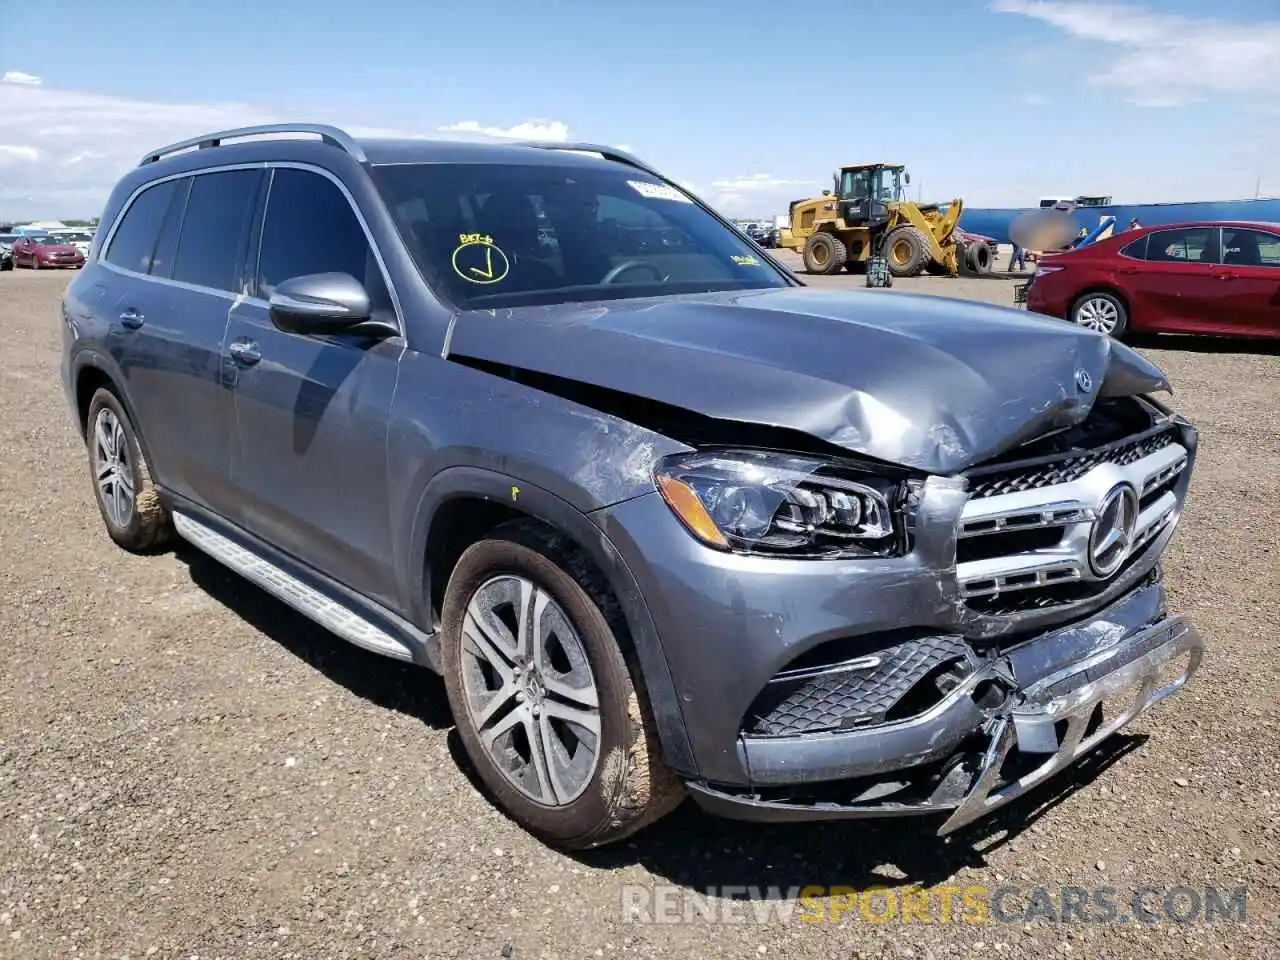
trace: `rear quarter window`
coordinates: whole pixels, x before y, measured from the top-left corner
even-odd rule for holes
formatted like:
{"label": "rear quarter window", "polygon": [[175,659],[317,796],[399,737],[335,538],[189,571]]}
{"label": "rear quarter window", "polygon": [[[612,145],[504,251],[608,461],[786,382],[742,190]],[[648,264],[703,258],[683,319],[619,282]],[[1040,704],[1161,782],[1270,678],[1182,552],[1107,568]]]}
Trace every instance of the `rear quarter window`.
{"label": "rear quarter window", "polygon": [[126,270],[142,273],[149,271],[158,233],[173,196],[175,181],[166,181],[147,188],[137,195],[125,211],[103,257],[106,262]]}
{"label": "rear quarter window", "polygon": [[1120,251],[1120,255],[1126,257],[1133,259],[1142,260],[1146,258],[1147,236],[1144,236],[1124,246]]}

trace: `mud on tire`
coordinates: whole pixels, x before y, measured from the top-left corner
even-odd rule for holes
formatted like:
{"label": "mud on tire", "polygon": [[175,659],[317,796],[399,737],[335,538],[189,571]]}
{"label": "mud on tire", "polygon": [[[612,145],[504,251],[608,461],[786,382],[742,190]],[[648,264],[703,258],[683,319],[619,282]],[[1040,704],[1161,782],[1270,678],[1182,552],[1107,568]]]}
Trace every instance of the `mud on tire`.
{"label": "mud on tire", "polygon": [[[500,807],[525,829],[546,842],[565,849],[585,849],[617,841],[646,826],[677,807],[684,798],[683,784],[662,763],[658,737],[630,650],[625,621],[604,580],[582,550],[567,539],[529,520],[504,524],[463,552],[450,578],[442,608],[441,656],[446,690],[461,741],[476,770]],[[546,594],[564,615],[587,660],[598,699],[599,734],[596,739],[594,769],[582,790],[564,803],[559,796],[536,799],[526,787],[538,783],[538,764],[521,756],[519,740],[531,754],[531,722],[543,744],[547,734],[525,715],[511,724],[523,730],[509,735],[510,749],[492,751],[482,740],[518,708],[475,721],[490,701],[476,696],[480,663],[474,638],[477,625],[467,611],[480,611],[495,582],[509,578],[526,582]],[[527,659],[509,658],[520,683],[527,684],[530,670]],[[516,602],[511,621],[516,628],[499,634],[504,641],[516,641],[522,605]],[[483,685],[498,698],[508,681],[492,675]],[[507,660],[510,648],[491,643],[491,651]],[[535,703],[532,692],[518,703]],[[523,777],[511,772],[523,762]]]}
{"label": "mud on tire", "polygon": [[[107,387],[97,389],[90,402],[85,431],[88,464],[96,501],[105,526],[113,541],[130,552],[149,552],[167,543],[172,533],[171,519],[157,492],[150,469],[129,416],[115,394]],[[109,474],[115,482],[106,482]]]}

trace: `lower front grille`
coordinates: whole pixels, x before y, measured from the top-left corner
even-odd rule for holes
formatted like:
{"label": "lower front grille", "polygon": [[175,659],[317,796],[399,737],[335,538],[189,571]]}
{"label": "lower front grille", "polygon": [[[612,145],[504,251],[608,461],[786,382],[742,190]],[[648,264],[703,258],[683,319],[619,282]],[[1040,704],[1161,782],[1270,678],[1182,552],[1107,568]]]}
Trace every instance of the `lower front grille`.
{"label": "lower front grille", "polygon": [[922,712],[939,700],[947,690],[967,674],[970,649],[960,636],[918,636],[897,644],[831,664],[781,671],[765,688],[749,709],[743,731],[753,736],[778,737],[847,729],[904,718]]}

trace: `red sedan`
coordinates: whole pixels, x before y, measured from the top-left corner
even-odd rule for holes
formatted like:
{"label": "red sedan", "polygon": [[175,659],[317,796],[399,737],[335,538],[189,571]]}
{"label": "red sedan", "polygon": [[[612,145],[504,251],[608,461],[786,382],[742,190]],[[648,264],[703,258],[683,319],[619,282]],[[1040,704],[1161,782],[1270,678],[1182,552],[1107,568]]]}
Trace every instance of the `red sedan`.
{"label": "red sedan", "polygon": [[15,268],[26,266],[34,269],[51,268],[79,268],[84,265],[85,259],[81,251],[70,242],[51,235],[20,236],[13,244],[11,252]]}
{"label": "red sedan", "polygon": [[1027,309],[1073,322],[1121,339],[1128,333],[1170,333],[1272,338],[1280,337],[1280,224],[1244,222],[1195,222],[1136,229],[1088,246],[1043,258],[1026,292]]}

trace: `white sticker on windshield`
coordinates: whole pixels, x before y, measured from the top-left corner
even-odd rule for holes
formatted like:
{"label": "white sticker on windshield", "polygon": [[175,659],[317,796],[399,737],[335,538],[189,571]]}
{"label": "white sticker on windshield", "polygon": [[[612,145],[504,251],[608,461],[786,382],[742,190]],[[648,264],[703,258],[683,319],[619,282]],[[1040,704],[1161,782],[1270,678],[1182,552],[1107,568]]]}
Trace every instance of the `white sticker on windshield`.
{"label": "white sticker on windshield", "polygon": [[628,180],[627,183],[642,196],[653,199],[662,199],[688,203],[693,203],[688,197],[672,186],[664,184],[641,181]]}

